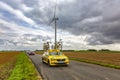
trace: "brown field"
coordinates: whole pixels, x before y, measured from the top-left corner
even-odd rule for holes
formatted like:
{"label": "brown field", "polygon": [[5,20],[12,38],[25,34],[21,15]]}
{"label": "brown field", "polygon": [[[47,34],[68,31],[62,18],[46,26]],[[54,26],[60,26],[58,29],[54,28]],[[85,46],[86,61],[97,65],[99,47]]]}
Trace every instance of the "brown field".
{"label": "brown field", "polygon": [[20,52],[14,51],[7,51],[3,52],[0,52],[0,65],[6,64],[8,62],[13,61]]}
{"label": "brown field", "polygon": [[86,60],[98,62],[111,64],[115,65],[120,66],[120,52],[93,52],[89,51],[85,51],[83,52],[64,52],[65,56],[66,55],[70,58],[75,58],[83,60]]}
{"label": "brown field", "polygon": [[6,51],[2,52],[4,51],[0,52],[0,80],[4,80],[7,79],[7,78],[9,75],[11,71],[14,67],[17,57],[20,53],[21,52],[13,51],[8,51],[10,52]]}

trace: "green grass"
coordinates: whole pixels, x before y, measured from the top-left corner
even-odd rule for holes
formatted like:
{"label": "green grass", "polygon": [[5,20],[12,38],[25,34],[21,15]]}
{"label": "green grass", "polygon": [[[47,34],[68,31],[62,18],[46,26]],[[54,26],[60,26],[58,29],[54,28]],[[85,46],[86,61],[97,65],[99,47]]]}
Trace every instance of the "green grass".
{"label": "green grass", "polygon": [[89,63],[99,65],[112,68],[119,69],[120,69],[120,66],[115,65],[106,63],[99,62],[87,60],[84,60],[76,58],[71,58],[69,59],[82,62]]}
{"label": "green grass", "polygon": [[7,79],[10,80],[38,80],[37,77],[38,75],[34,66],[28,58],[26,54],[24,53],[20,54],[20,55],[17,60],[15,67],[12,72],[9,78]]}

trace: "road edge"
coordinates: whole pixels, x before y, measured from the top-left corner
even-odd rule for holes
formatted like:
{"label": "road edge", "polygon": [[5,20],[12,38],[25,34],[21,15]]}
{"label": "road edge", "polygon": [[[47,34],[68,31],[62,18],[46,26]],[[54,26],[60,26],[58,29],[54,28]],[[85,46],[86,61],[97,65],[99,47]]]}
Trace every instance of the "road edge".
{"label": "road edge", "polygon": [[29,61],[31,61],[34,66],[36,71],[38,75],[37,78],[38,76],[38,80],[44,80],[41,74],[38,70],[37,68],[30,57],[29,58],[28,54],[24,53],[28,56]]}

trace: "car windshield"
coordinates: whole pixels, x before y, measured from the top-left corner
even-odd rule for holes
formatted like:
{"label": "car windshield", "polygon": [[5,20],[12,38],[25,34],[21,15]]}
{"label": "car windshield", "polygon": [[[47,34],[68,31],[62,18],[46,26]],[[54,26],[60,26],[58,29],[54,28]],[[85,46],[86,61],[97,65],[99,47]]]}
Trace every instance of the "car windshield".
{"label": "car windshield", "polygon": [[50,52],[50,55],[62,55],[62,52]]}

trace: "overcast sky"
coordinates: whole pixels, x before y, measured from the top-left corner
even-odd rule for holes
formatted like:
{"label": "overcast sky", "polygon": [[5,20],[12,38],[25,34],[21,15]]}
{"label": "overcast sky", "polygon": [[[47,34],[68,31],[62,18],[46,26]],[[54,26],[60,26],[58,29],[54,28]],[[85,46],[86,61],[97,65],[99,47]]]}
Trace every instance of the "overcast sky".
{"label": "overcast sky", "polygon": [[[58,35],[58,40],[61,39],[63,40],[63,49],[73,49],[77,50],[82,49],[103,49],[120,50],[120,0],[58,0],[57,5],[57,17],[59,17],[59,20],[57,21]],[[56,0],[0,0],[0,50],[22,50],[26,49],[31,50],[42,49],[42,45],[44,41],[49,41],[53,42],[54,40],[54,25],[52,24],[48,25],[52,19]]]}

